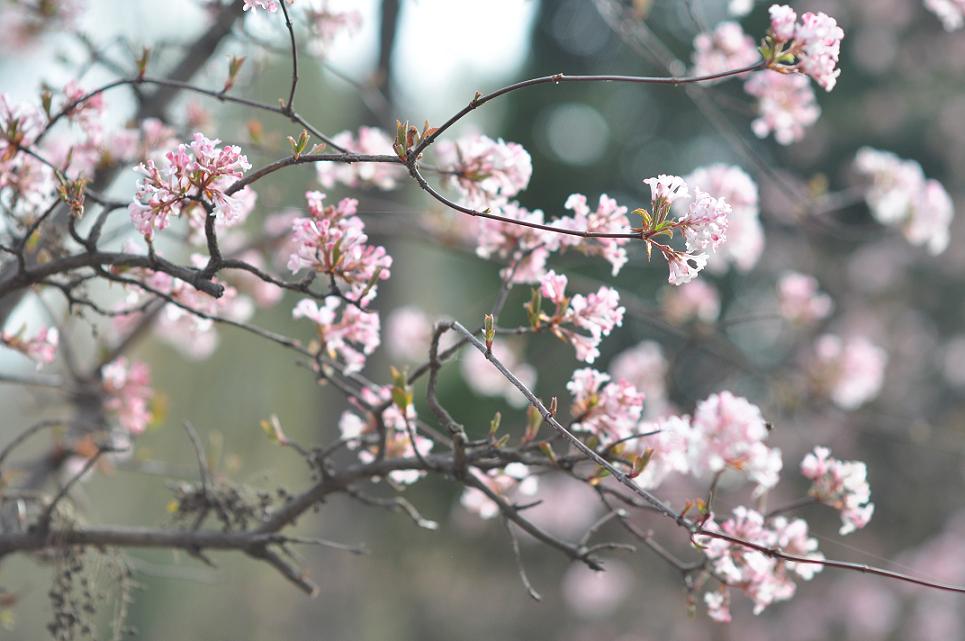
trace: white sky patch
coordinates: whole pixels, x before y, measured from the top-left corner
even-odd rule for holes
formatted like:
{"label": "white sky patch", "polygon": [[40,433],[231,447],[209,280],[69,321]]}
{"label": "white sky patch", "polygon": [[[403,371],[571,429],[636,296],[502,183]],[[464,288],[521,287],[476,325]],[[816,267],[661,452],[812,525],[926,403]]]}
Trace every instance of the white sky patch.
{"label": "white sky patch", "polygon": [[[463,103],[459,96],[471,97],[473,91],[491,89],[489,83],[511,73],[523,60],[529,49],[529,35],[538,5],[535,0],[408,0],[403,2],[395,51],[396,86],[402,103],[433,120],[446,116],[454,110],[453,100]],[[350,38],[338,39],[330,54],[330,60],[336,67],[356,77],[364,77],[373,67],[377,46],[380,1],[364,0],[353,4],[363,17],[364,25],[362,31]]]}

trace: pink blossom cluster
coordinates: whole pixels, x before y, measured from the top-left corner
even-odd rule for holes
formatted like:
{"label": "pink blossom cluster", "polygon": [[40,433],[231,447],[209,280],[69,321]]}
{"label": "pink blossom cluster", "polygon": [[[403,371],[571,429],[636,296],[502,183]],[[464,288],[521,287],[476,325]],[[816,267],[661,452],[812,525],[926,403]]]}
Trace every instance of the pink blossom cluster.
{"label": "pink blossom cluster", "polygon": [[753,132],[761,139],[772,133],[779,144],[788,145],[804,138],[805,129],[815,123],[821,115],[821,110],[807,77],[800,75],[787,75],[769,69],[751,74],[744,85],[744,90],[757,99],[757,108],[758,116],[751,124]]}
{"label": "pink blossom cluster", "polygon": [[351,373],[359,371],[364,367],[366,359],[380,344],[380,323],[378,314],[361,311],[357,307],[346,304],[339,315],[339,309],[342,305],[342,300],[330,296],[321,307],[312,299],[304,299],[297,304],[293,311],[293,318],[307,318],[315,323],[322,351],[333,359],[339,359],[345,366],[345,373]]}
{"label": "pink blossom cluster", "polygon": [[693,321],[699,321],[705,323],[714,323],[720,317],[721,303],[719,293],[715,287],[701,280],[697,280],[675,287],[666,288],[661,292],[660,301],[662,314],[673,324],[683,324]]}
{"label": "pink blossom cluster", "polygon": [[0,332],[0,343],[23,354],[35,362],[39,371],[43,366],[53,363],[56,358],[59,341],[59,332],[55,327],[45,327],[40,328],[31,338],[24,338],[24,328],[13,334],[6,332]]}
{"label": "pink blossom cluster", "polygon": [[587,368],[575,371],[567,387],[573,399],[571,410],[575,428],[587,431],[605,445],[625,441],[630,442],[638,455],[647,457],[647,464],[635,479],[637,483],[648,489],[658,487],[672,471],[703,479],[731,470],[740,472],[756,484],[755,495],[759,495],[777,484],[782,462],[780,449],[767,447],[764,442],[769,432],[758,408],[745,399],[726,391],[714,394],[697,404],[693,417],[685,415],[664,415],[654,419],[641,420],[645,396],[624,378],[612,383],[610,376],[595,370]]}
{"label": "pink blossom cluster", "polygon": [[713,395],[697,404],[691,423],[690,441],[688,454],[690,471],[695,477],[702,478],[730,469],[745,473],[757,486],[755,493],[760,494],[776,485],[782,465],[780,449],[767,447],[764,442],[770,432],[759,408],[742,397],[737,397],[727,390]]}
{"label": "pink blossom cluster", "polygon": [[505,142],[501,139],[493,140],[481,134],[474,134],[452,142],[443,140],[435,144],[439,171],[447,178],[447,182],[457,190],[466,206],[483,208],[503,203],[527,187],[533,171],[531,156],[521,145],[511,142]]}
{"label": "pink blossom cluster", "polygon": [[865,147],[859,150],[854,161],[854,169],[869,182],[865,198],[874,217],[883,224],[899,226],[908,241],[915,245],[925,245],[931,254],[943,253],[949,243],[949,227],[954,216],[954,204],[943,186],[936,180],[926,178],[920,165],[916,161],[902,159],[890,152]]}
{"label": "pink blossom cluster", "polygon": [[570,297],[566,296],[567,277],[551,270],[541,278],[540,285],[541,296],[555,305],[555,312],[551,315],[539,313],[539,325],[546,325],[553,334],[574,347],[578,359],[591,364],[599,355],[599,345],[604,337],[609,335],[612,330],[622,324],[625,308],[619,305],[619,295],[616,290],[608,287],[602,287],[596,292],[585,296],[577,294]]}
{"label": "pink blossom cluster", "polygon": [[[471,471],[475,478],[497,495],[511,503],[519,497],[534,496],[538,489],[538,478],[531,474],[528,467],[521,463],[515,462],[507,465],[501,469],[492,469],[483,474],[474,468]],[[460,503],[467,510],[483,519],[492,519],[500,513],[499,505],[487,496],[483,491],[473,487],[467,487],[461,496]]]}
{"label": "pink blossom cluster", "polygon": [[571,413],[574,418],[574,429],[588,432],[597,438],[601,444],[608,445],[627,438],[635,434],[642,414],[644,395],[623,379],[613,383],[609,375],[590,368],[583,368],[575,371],[567,384],[567,388],[573,398]]}
{"label": "pink blossom cluster", "polygon": [[137,230],[147,238],[153,238],[155,231],[168,227],[170,215],[179,215],[191,202],[189,198],[204,199],[214,207],[213,213],[223,224],[232,225],[241,222],[245,212],[242,200],[235,196],[230,196],[224,192],[251,167],[246,157],[237,146],[229,145],[219,149],[220,140],[207,138],[198,131],[189,145],[182,144],[166,154],[159,166],[152,158],[135,169],[145,177],[138,181],[134,198],[129,207],[130,216]]}
{"label": "pink blossom cluster", "polygon": [[[554,219],[552,225],[558,228],[595,233],[626,233],[628,224],[627,208],[618,204],[615,200],[603,194],[599,197],[596,209],[592,211],[585,195],[573,194],[566,199],[565,208],[572,211],[572,215]],[[558,242],[561,249],[573,249],[587,256],[600,256],[610,263],[612,275],[616,276],[627,261],[627,253],[624,247],[629,241],[624,238],[584,238],[572,235],[559,235]]]}
{"label": "pink blossom cluster", "polygon": [[760,222],[758,188],[752,178],[739,167],[725,164],[715,164],[698,168],[684,178],[687,184],[725,201],[732,208],[727,218],[726,240],[709,258],[707,269],[716,273],[724,272],[728,264],[733,264],[740,272],[746,272],[756,265],[763,251],[765,242],[763,228]]}
{"label": "pink blossom cluster", "polygon": [[[714,197],[697,187],[692,199],[687,184],[682,177],[670,175],[661,175],[643,180],[652,190],[651,211],[636,210],[643,218],[644,225],[637,230],[648,244],[648,252],[654,248],[661,252],[668,264],[670,285],[680,285],[689,282],[707,265],[710,253],[715,251],[725,240],[731,206],[723,199]],[[672,237],[675,232],[681,233],[685,241],[686,251],[682,251],[660,242],[656,238],[665,235]],[[669,218],[674,201],[690,199],[688,208],[676,218]]]}
{"label": "pink blossom cluster", "polygon": [[337,206],[324,205],[325,194],[315,191],[306,193],[309,216],[293,220],[288,268],[295,274],[305,268],[325,274],[346,284],[357,301],[363,304],[376,296],[378,282],[389,278],[392,259],[382,246],[370,245],[364,230],[364,223],[357,213],[358,200],[348,198],[342,199]]}
{"label": "pink blossom cluster", "polygon": [[699,76],[711,75],[722,73],[754,64],[760,57],[754,39],[745,33],[739,23],[732,21],[726,21],[717,25],[712,31],[699,34],[694,40],[693,67],[693,74]]}
{"label": "pink blossom cluster", "polygon": [[139,434],[145,430],[153,417],[149,404],[154,394],[151,384],[150,371],[146,363],[136,361],[130,362],[123,356],[102,367],[101,373],[102,387],[106,396],[103,404],[104,410],[115,417],[121,427],[132,435]]}
{"label": "pink blossom cluster", "polygon": [[[759,614],[771,604],[790,599],[796,591],[795,579],[809,580],[822,569],[819,564],[798,563],[768,556],[765,552],[726,540],[705,535],[700,535],[694,538],[702,547],[714,576],[722,582],[719,590],[705,592],[704,599],[710,618],[720,622],[731,621],[730,604],[730,589],[738,589],[754,602],[754,614]],[[809,537],[807,523],[801,519],[790,521],[780,516],[768,520],[755,510],[740,506],[733,510],[732,516],[719,525],[712,518],[703,525],[704,530],[721,533],[769,549],[776,549],[785,553],[822,561],[824,557],[817,549],[817,540]]]}
{"label": "pink blossom cluster", "polygon": [[[835,19],[821,12],[807,12],[802,15],[799,22],[796,13],[789,5],[774,5],[770,6],[771,28],[769,34],[775,48],[775,62],[770,67],[784,73],[798,71],[812,78],[827,91],[832,91],[841,72],[837,67],[841,44],[844,34]],[[786,57],[793,57],[793,63],[785,64]]]}
{"label": "pink blossom cluster", "polygon": [[[528,401],[515,386],[501,374],[479,350],[472,349],[466,351],[461,361],[461,370],[463,378],[467,384],[475,393],[486,396],[502,396],[511,406],[524,407]],[[537,369],[522,360],[518,344],[496,338],[492,344],[492,354],[526,386],[531,389],[537,379]]]}
{"label": "pink blossom cluster", "polygon": [[870,489],[867,479],[867,469],[865,463],[858,461],[844,461],[830,457],[830,450],[824,447],[816,447],[813,451],[805,456],[801,464],[801,473],[812,482],[809,495],[841,512],[842,525],[838,533],[845,535],[866,526],[872,517],[874,510],[874,504],[870,502]]}
{"label": "pink blossom cluster", "polygon": [[831,334],[824,334],[816,340],[809,372],[819,392],[826,394],[836,405],[847,410],[852,410],[874,399],[882,387],[887,359],[887,353],[867,339],[860,336],[845,338]]}
{"label": "pink blossom cluster", "polygon": [[965,0],[924,0],[925,7],[939,17],[945,30],[950,31],[960,29],[965,23]]}
{"label": "pink blossom cluster", "polygon": [[[405,169],[401,164],[384,162],[345,163],[341,162],[323,161],[316,164],[317,179],[324,188],[329,189],[336,184],[341,184],[351,188],[370,187],[386,191],[396,187],[400,178],[405,175]],[[348,131],[341,132],[332,137],[333,142],[351,153],[363,155],[383,155],[397,157],[392,145],[392,139],[382,130],[371,127],[360,127],[357,136]]]}
{"label": "pink blossom cluster", "polygon": [[668,407],[667,378],[669,367],[659,343],[647,340],[618,354],[611,363],[609,370],[614,379],[627,381],[646,396],[645,415],[651,417],[661,416]]}
{"label": "pink blossom cluster", "polygon": [[[372,409],[389,401],[391,397],[391,387],[385,386],[375,388],[367,387],[362,388],[359,397],[350,399],[357,411],[344,411],[339,422],[341,436],[351,449],[357,449],[359,458],[365,464],[375,460],[379,450],[380,422],[385,431],[385,459],[390,460],[416,457],[416,447],[420,455],[427,456],[433,447],[433,441],[416,433],[417,412],[410,402],[404,412],[393,402],[378,418]],[[414,483],[424,476],[426,472],[416,469],[394,470],[388,473],[388,479],[395,484],[406,485]],[[415,447],[409,432],[415,435]]]}
{"label": "pink blossom cluster", "polygon": [[800,325],[808,325],[813,324],[829,316],[834,307],[832,299],[827,294],[820,291],[818,281],[812,276],[792,271],[783,273],[777,285],[779,310],[782,317],[792,323]]}

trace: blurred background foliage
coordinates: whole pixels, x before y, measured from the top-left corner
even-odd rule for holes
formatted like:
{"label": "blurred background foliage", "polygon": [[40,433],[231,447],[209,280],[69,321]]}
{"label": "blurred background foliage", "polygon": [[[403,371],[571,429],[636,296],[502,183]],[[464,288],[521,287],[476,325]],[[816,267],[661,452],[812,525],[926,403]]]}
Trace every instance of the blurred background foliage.
{"label": "blurred background foliage", "polygon": [[[841,542],[834,516],[815,509],[807,514],[827,556],[932,573],[935,578],[964,583],[965,535],[961,535],[965,367],[965,229],[956,221],[949,250],[935,259],[873,223],[862,201],[828,213],[808,213],[799,195],[850,188],[849,165],[857,148],[868,144],[917,160],[962,203],[965,145],[965,38],[945,31],[917,0],[827,0],[792,3],[797,10],[817,8],[835,16],[846,30],[839,87],[818,97],[824,115],[802,143],[786,148],[753,138],[749,125],[752,106],[734,81],[705,92],[760,165],[729,143],[681,88],[600,84],[548,86],[515,93],[474,114],[465,126],[520,143],[532,154],[535,172],[522,204],[559,216],[569,193],[608,194],[633,208],[650,200],[642,179],[660,173],[684,174],[714,161],[740,164],[759,181],[767,245],[763,259],[752,272],[711,277],[723,293],[723,312],[717,326],[671,326],[658,313],[666,271],[637,250],[617,280],[601,262],[568,255],[555,263],[582,292],[614,282],[631,311],[622,329],[604,341],[598,366],[643,339],[657,340],[671,361],[671,397],[683,412],[708,393],[729,387],[760,405],[775,427],[771,440],[785,452],[784,491],[806,489],[796,477],[796,461],[815,444],[830,444],[836,455],[868,462],[876,515],[869,528]],[[457,486],[431,477],[404,493],[439,530],[420,530],[407,518],[336,496],[299,524],[301,533],[368,545],[367,557],[323,549],[303,549],[305,566],[322,588],[316,599],[306,598],[261,564],[230,554],[216,555],[217,570],[178,553],[130,551],[137,583],[129,616],[141,639],[354,639],[358,640],[591,639],[963,639],[960,601],[828,570],[800,588],[799,596],[756,617],[735,593],[735,623],[724,627],[688,614],[685,589],[675,572],[647,551],[613,556],[608,575],[586,579],[555,552],[524,540],[522,558],[543,603],[531,602],[519,581],[506,532],[498,520],[483,522],[459,509]],[[333,69],[342,64],[363,84],[376,73],[378,2],[366,3],[368,25],[352,46],[359,57],[322,64],[304,56],[298,110],[326,133],[373,123],[391,131],[395,118],[438,123],[473,95],[523,78],[553,73],[666,74],[662,64],[622,40],[603,20],[594,1],[493,1],[488,22],[430,0],[403,0],[386,91],[392,106],[374,113]],[[135,353],[152,364],[156,388],[167,396],[167,417],[139,441],[135,458],[85,484],[78,506],[87,522],[166,524],[171,479],[195,479],[192,448],[179,424],[188,419],[202,432],[216,473],[260,488],[298,488],[309,482],[304,462],[263,437],[258,421],[276,413],[289,436],[307,444],[331,442],[346,403],[273,345],[225,327],[216,354],[207,361],[189,362],[161,342],[145,341]],[[413,188],[394,194],[331,192],[358,197],[372,236],[394,255],[393,273],[376,304],[383,316],[403,303],[476,325],[491,304],[498,285],[498,265],[476,258],[470,249],[428,238],[420,226],[427,211],[462,224]],[[836,301],[833,329],[866,334],[890,352],[885,388],[877,402],[850,414],[815,402],[789,404],[783,386],[800,368],[796,350],[808,341],[775,318],[771,293],[779,271],[792,268],[815,274]],[[723,0],[634,2],[653,46],[686,63],[695,33],[727,16]],[[33,559],[4,559],[2,582],[21,591],[13,626],[0,637],[36,640],[48,616],[48,569]],[[483,434],[497,409],[511,431],[522,426],[523,412],[471,393],[452,364],[440,389],[447,408],[474,433]],[[255,165],[280,156],[289,127],[263,118],[265,149],[250,145],[250,111],[209,103],[219,137],[244,145]],[[564,385],[575,366],[571,350],[548,335],[528,339],[524,354],[538,370],[537,392],[567,404]],[[314,176],[308,169],[278,173],[262,183],[255,221],[286,206],[300,206]],[[246,83],[236,91],[270,102],[287,92],[289,66],[285,58],[252,56]],[[118,11],[142,41],[152,40],[153,3],[91,3],[100,16]],[[290,321],[293,297],[269,311],[258,311],[254,323],[307,339],[309,327]],[[442,38],[464,44],[437,79],[432,59],[406,54]],[[33,396],[3,389],[9,432],[39,408]],[[20,68],[0,60],[0,73],[30,91],[55,65]],[[684,556],[688,543],[653,519],[640,519]],[[678,506],[701,490],[670,482],[659,492]],[[742,24],[751,35],[766,29],[766,5],[760,2]],[[522,321],[527,288],[517,289],[502,324]],[[385,382],[391,360],[380,350],[365,372]],[[557,510],[576,511],[594,496],[574,491]],[[914,551],[944,535],[927,560],[913,563]],[[514,55],[486,43],[514,33]],[[71,329],[74,342],[89,340],[91,328],[80,321]],[[747,497],[723,492],[720,501],[729,508]],[[177,34],[198,28],[172,25],[170,15],[159,22]],[[204,79],[218,84],[220,57]],[[428,416],[421,385],[416,392],[420,413]],[[496,60],[480,73],[469,60]],[[603,534],[620,538],[619,526],[610,524]]]}

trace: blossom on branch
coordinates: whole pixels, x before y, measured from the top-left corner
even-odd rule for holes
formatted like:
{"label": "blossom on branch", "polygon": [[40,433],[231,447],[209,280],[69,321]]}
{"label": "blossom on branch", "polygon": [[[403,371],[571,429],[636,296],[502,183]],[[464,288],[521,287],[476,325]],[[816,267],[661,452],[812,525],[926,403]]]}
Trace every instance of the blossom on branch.
{"label": "blossom on branch", "polygon": [[727,217],[726,239],[709,258],[707,269],[715,273],[724,272],[728,264],[732,264],[741,272],[746,272],[756,265],[764,249],[764,234],[759,215],[759,202],[757,186],[751,177],[739,167],[725,164],[713,164],[695,170],[684,178],[687,184],[727,203],[732,208]]}
{"label": "blossom on branch", "polygon": [[[709,561],[714,574],[722,583],[720,590],[706,593],[704,598],[710,617],[719,622],[731,621],[729,588],[737,588],[754,602],[754,613],[759,614],[771,604],[790,599],[796,591],[795,579],[810,580],[821,568],[819,564],[798,563],[770,556],[766,552],[727,540],[706,535],[698,535],[693,538],[701,546]],[[807,523],[801,519],[790,521],[780,516],[769,520],[755,510],[740,506],[733,510],[732,516],[719,525],[712,517],[703,526],[704,530],[723,534],[768,549],[776,549],[785,553],[822,561],[824,557],[817,549],[817,540],[809,537]]]}
{"label": "blossom on branch", "polygon": [[[539,329],[545,326],[556,336],[574,347],[578,359],[591,364],[599,354],[598,346],[605,336],[622,324],[625,308],[619,305],[619,294],[612,288],[602,287],[595,293],[585,296],[578,294],[568,298],[565,293],[567,277],[551,270],[541,278],[539,292],[534,291],[534,299],[525,305],[533,328]],[[552,315],[541,312],[542,297],[554,304],[555,310]]]}
{"label": "blossom on branch", "polygon": [[530,181],[533,169],[530,155],[521,145],[511,142],[505,142],[501,139],[493,140],[483,135],[477,134],[462,138],[454,142],[443,140],[435,144],[439,170],[449,184],[461,194],[463,202],[469,207],[484,208],[500,204],[524,190]]}
{"label": "blossom on branch", "polygon": [[383,247],[369,244],[362,219],[356,215],[358,203],[355,199],[344,198],[335,206],[324,204],[325,194],[315,191],[306,194],[310,218],[297,218],[292,222],[291,251],[288,261],[288,267],[294,274],[306,268],[346,284],[358,303],[364,304],[376,296],[378,282],[389,278],[392,259]]}
{"label": "blossom on branch", "polygon": [[[554,219],[552,226],[568,230],[595,233],[626,233],[628,225],[627,208],[619,205],[616,201],[604,194],[600,196],[595,210],[591,210],[584,195],[580,194],[571,194],[565,204],[565,208],[572,211],[572,215]],[[587,256],[601,256],[610,263],[612,276],[616,276],[627,261],[627,253],[624,247],[629,241],[625,238],[587,238],[566,234],[560,234],[558,240],[561,249],[574,249]]]}
{"label": "blossom on branch", "polygon": [[378,314],[365,312],[352,305],[346,305],[339,316],[337,313],[342,303],[340,299],[330,296],[321,307],[312,299],[302,299],[293,310],[293,318],[307,318],[315,323],[321,351],[334,360],[338,359],[344,364],[346,374],[360,371],[364,366],[367,355],[371,354],[380,344],[380,324]]}
{"label": "blossom on branch", "polygon": [[772,5],[770,9],[771,27],[764,45],[764,51],[770,68],[782,73],[800,72],[812,78],[827,91],[832,91],[841,72],[837,67],[844,32],[837,24],[835,19],[822,12],[805,12],[798,22],[796,12],[787,5]]}
{"label": "blossom on branch", "polygon": [[[536,283],[546,272],[546,262],[550,254],[558,249],[564,238],[559,234],[512,223],[483,218],[478,221],[475,238],[477,255],[486,259],[496,256],[509,262],[508,266],[501,271],[501,276],[513,283]],[[530,211],[512,200],[499,206],[492,211],[500,216],[514,220],[537,224],[544,224],[544,213],[539,210]]]}
{"label": "blossom on branch", "polygon": [[211,214],[227,226],[240,223],[244,212],[243,201],[237,197],[226,194],[225,190],[245,173],[251,166],[239,147],[231,145],[219,148],[220,139],[210,139],[196,132],[190,145],[182,144],[166,154],[160,164],[151,159],[134,169],[145,177],[138,181],[134,198],[128,209],[133,223],[139,232],[147,238],[153,238],[155,230],[163,230],[168,226],[170,216],[180,215],[184,209],[198,201],[207,202],[212,208]]}
{"label": "blossom on branch", "polygon": [[[680,176],[660,175],[642,181],[651,187],[651,210],[637,209],[632,212],[642,218],[642,226],[633,230],[638,233],[647,245],[648,258],[656,248],[667,262],[669,270],[669,282],[673,285],[680,285],[692,281],[708,263],[709,255],[725,242],[730,206],[725,200],[711,196],[698,188],[691,199],[687,183]],[[678,233],[684,238],[686,252],[657,240],[662,237],[672,238]],[[690,199],[689,207],[675,218],[670,216],[674,202]]]}
{"label": "blossom on branch", "polygon": [[823,447],[816,447],[813,451],[805,456],[801,463],[801,473],[812,482],[809,495],[841,512],[842,526],[838,532],[843,536],[868,525],[874,511],[874,504],[870,502],[870,489],[867,479],[867,469],[865,463],[858,461],[841,461],[830,456],[830,449]]}
{"label": "blossom on branch", "polygon": [[601,444],[610,444],[633,435],[641,417],[644,399],[644,395],[626,381],[611,382],[609,375],[590,368],[584,368],[575,371],[567,385],[567,389],[573,398],[571,413],[574,418],[573,429],[585,431],[596,437]]}

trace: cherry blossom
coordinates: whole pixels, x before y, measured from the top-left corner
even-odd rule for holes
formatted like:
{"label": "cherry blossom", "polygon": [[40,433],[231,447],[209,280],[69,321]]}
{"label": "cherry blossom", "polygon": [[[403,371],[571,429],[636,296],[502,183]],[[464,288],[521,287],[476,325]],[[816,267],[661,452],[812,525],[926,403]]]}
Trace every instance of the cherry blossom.
{"label": "cherry blossom", "polygon": [[5,331],[0,334],[0,343],[23,354],[35,362],[39,371],[43,366],[53,363],[56,358],[59,341],[59,331],[53,327],[41,327],[31,338],[24,338],[24,328],[15,334],[11,334]]}
{"label": "cherry blossom", "polygon": [[666,289],[661,293],[660,301],[663,314],[672,323],[681,324],[696,320],[706,323],[713,323],[719,318],[721,306],[720,297],[715,287],[703,281],[693,281],[680,286]]}
{"label": "cherry blossom", "polygon": [[[322,186],[329,189],[338,183],[351,188],[372,187],[385,191],[393,189],[397,186],[399,179],[405,175],[405,167],[396,163],[349,163],[324,161],[316,164],[317,177]],[[369,127],[359,127],[357,138],[349,131],[340,132],[332,138],[333,142],[351,153],[366,155],[378,155],[397,156],[392,147],[392,139],[380,129]]]}
{"label": "cherry blossom", "polygon": [[713,164],[696,170],[684,178],[687,184],[725,201],[731,208],[727,221],[726,241],[709,257],[708,270],[719,273],[724,271],[728,263],[732,263],[740,272],[746,272],[756,265],[764,249],[764,232],[760,221],[757,186],[751,177],[739,167],[723,164]]}
{"label": "cherry blossom", "polygon": [[501,139],[493,140],[483,135],[476,134],[462,138],[455,142],[441,141],[435,144],[440,172],[448,179],[448,183],[458,190],[468,207],[486,207],[504,202],[527,187],[533,171],[531,157],[521,145],[511,142],[505,142]]}
{"label": "cherry blossom", "polygon": [[123,429],[133,435],[139,434],[144,431],[151,420],[152,414],[149,404],[154,393],[151,384],[150,370],[145,363],[137,361],[130,362],[123,356],[102,367],[101,373],[102,387],[106,396],[103,404],[104,410],[113,415]]}
{"label": "cherry blossom", "polygon": [[[708,264],[709,254],[725,241],[728,219],[732,209],[727,202],[697,189],[692,199],[687,183],[680,176],[661,175],[643,180],[651,189],[651,210],[638,209],[633,212],[644,220],[642,226],[634,229],[646,243],[648,258],[654,249],[658,250],[667,262],[669,271],[668,281],[673,285],[681,285],[691,281]],[[660,236],[673,237],[678,231],[685,240],[686,252],[659,241]],[[684,201],[690,199],[689,207],[675,218],[671,218],[671,210],[675,201]]]}
{"label": "cherry blossom", "polygon": [[960,29],[965,23],[965,0],[924,0],[925,7],[939,17],[945,30],[950,31]]}
{"label": "cherry blossom", "polygon": [[738,22],[726,21],[717,25],[712,31],[700,34],[694,39],[693,74],[699,76],[718,74],[754,64],[760,57],[754,39],[745,33]]}
{"label": "cherry blossom", "polygon": [[745,92],[757,98],[757,110],[758,116],[752,123],[752,131],[761,139],[772,133],[779,144],[788,145],[803,139],[806,128],[814,124],[820,116],[821,111],[807,77],[799,75],[788,75],[769,70],[764,70],[750,75],[744,85]]}
{"label": "cherry blossom", "polygon": [[251,167],[239,147],[231,145],[219,148],[220,139],[209,139],[200,133],[195,133],[191,145],[181,144],[174,150],[167,153],[159,165],[152,159],[137,166],[136,171],[145,177],[138,181],[135,196],[128,208],[132,221],[139,232],[147,238],[152,238],[156,230],[163,230],[169,225],[169,216],[181,214],[189,198],[204,198],[214,207],[212,214],[227,225],[240,223],[244,212],[243,203],[238,197],[226,195],[225,190]]}
{"label": "cherry blossom", "polygon": [[345,365],[346,374],[359,371],[364,367],[367,356],[377,348],[380,342],[380,322],[377,314],[364,312],[351,305],[346,305],[339,316],[337,313],[342,303],[340,299],[329,296],[322,307],[310,299],[303,299],[294,307],[293,318],[306,318],[314,322],[321,345],[321,350],[333,359],[340,359]]}
{"label": "cherry blossom", "polygon": [[[593,233],[625,233],[628,227],[627,208],[618,204],[615,200],[604,194],[600,196],[595,210],[590,209],[586,196],[579,194],[571,194],[565,204],[565,208],[572,211],[572,215],[554,219],[552,223],[554,227],[576,231],[585,231]],[[561,249],[574,249],[587,256],[601,256],[611,264],[611,273],[615,277],[627,261],[626,245],[629,240],[624,238],[585,238],[567,234],[558,236],[558,243]]]}
{"label": "cherry blossom", "polygon": [[805,456],[801,463],[801,473],[812,482],[809,494],[821,502],[841,511],[842,526],[838,533],[845,535],[864,527],[870,520],[874,511],[874,504],[870,502],[870,488],[867,481],[867,469],[865,463],[858,461],[841,461],[830,456],[830,449],[823,447],[816,447],[813,451]]}
{"label": "cherry blossom", "polygon": [[569,297],[565,296],[566,276],[550,271],[541,278],[541,293],[556,306],[553,315],[548,315],[527,305],[536,329],[546,324],[551,333],[574,347],[578,359],[591,364],[599,354],[598,346],[604,337],[610,334],[612,330],[622,324],[625,308],[619,305],[619,294],[612,288],[602,287],[596,292],[585,296],[578,294]]}
{"label": "cherry blossom", "polygon": [[882,386],[887,359],[887,353],[864,337],[843,338],[830,334],[824,334],[816,340],[809,372],[818,390],[828,395],[835,404],[846,410],[853,410],[876,397]]}
{"label": "cherry blossom", "polygon": [[294,274],[306,268],[344,282],[360,303],[369,302],[376,294],[378,281],[389,278],[392,258],[386,254],[384,247],[368,244],[368,238],[364,231],[364,222],[356,214],[358,201],[348,198],[342,199],[337,206],[324,206],[325,194],[316,191],[306,193],[310,217],[295,219],[292,223],[291,252],[287,266]]}
{"label": "cherry blossom", "polygon": [[867,179],[868,185],[865,197],[873,216],[882,224],[899,226],[908,241],[915,245],[924,245],[934,255],[940,254],[947,248],[949,241],[949,227],[954,216],[954,205],[946,190],[938,181],[926,178],[920,165],[914,161],[901,159],[893,153],[865,147],[858,151],[854,163],[855,170]]}
{"label": "cherry blossom", "polygon": [[825,318],[830,314],[834,306],[830,296],[820,291],[817,280],[812,276],[796,272],[790,271],[783,274],[778,283],[778,300],[781,316],[792,323],[804,325],[812,324]]}
{"label": "cherry blossom", "polygon": [[[798,71],[811,77],[827,91],[832,91],[841,72],[837,67],[841,41],[845,34],[833,18],[821,12],[817,13],[805,12],[798,23],[796,13],[788,5],[772,5],[770,9],[771,25],[769,36],[773,40],[774,54],[770,67],[782,73]],[[793,59],[789,64],[788,58]]]}
{"label": "cherry blossom", "polygon": [[[511,503],[518,497],[534,496],[538,489],[538,478],[531,474],[528,467],[521,463],[511,463],[502,469],[492,469],[483,474],[474,468],[470,471],[477,479],[493,492]],[[500,511],[498,504],[477,488],[467,487],[461,497],[460,502],[463,507],[483,519],[491,519],[498,515]]]}
{"label": "cherry blossom", "polygon": [[575,420],[574,429],[587,431],[598,438],[604,445],[629,437],[636,432],[636,427],[642,413],[644,396],[626,381],[610,382],[610,375],[588,368],[575,371],[566,387],[573,398],[571,413]]}
{"label": "cherry blossom", "polygon": [[690,458],[690,469],[698,478],[721,472],[728,468],[743,472],[757,484],[756,495],[776,485],[782,465],[780,450],[767,447],[764,443],[769,431],[758,407],[748,401],[729,392],[725,391],[712,395],[697,405],[692,421],[691,441],[688,453]]}
{"label": "cherry blossom", "polygon": [[[416,457],[416,447],[420,455],[427,456],[433,447],[433,441],[416,433],[417,414],[413,404],[407,403],[404,413],[394,402],[377,417],[371,409],[391,400],[391,388],[387,386],[373,388],[363,386],[358,398],[349,399],[357,411],[344,411],[339,422],[341,436],[351,449],[356,449],[360,460],[365,464],[374,461],[379,452],[379,429],[385,429],[385,446],[384,455],[387,460]],[[390,481],[397,484],[408,485],[416,482],[425,475],[424,471],[415,469],[393,470],[387,475]],[[409,433],[415,434],[415,448]]]}
{"label": "cherry blossom", "polygon": [[[724,539],[701,535],[695,538],[703,548],[714,574],[724,582],[720,591],[705,593],[704,600],[711,618],[720,622],[730,621],[729,588],[738,588],[754,602],[754,613],[759,614],[771,604],[790,599],[796,591],[795,578],[810,580],[819,569],[820,565],[789,562],[782,559],[770,557],[763,552]],[[777,548],[784,552],[817,560],[825,558],[817,549],[817,540],[808,537],[807,523],[800,519],[789,521],[782,516],[766,522],[764,516],[755,510],[740,506],[733,510],[732,516],[719,525],[711,518],[703,526],[706,531],[717,532],[770,549]]]}

